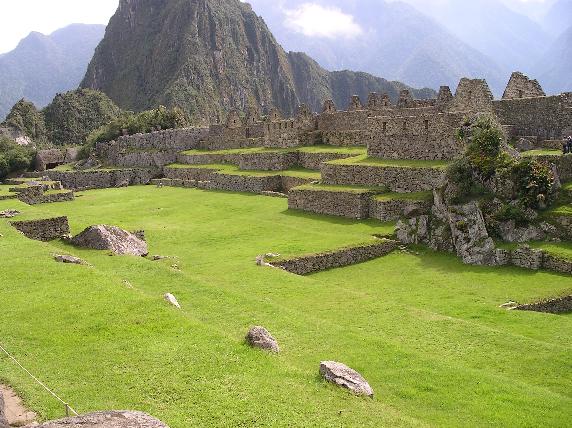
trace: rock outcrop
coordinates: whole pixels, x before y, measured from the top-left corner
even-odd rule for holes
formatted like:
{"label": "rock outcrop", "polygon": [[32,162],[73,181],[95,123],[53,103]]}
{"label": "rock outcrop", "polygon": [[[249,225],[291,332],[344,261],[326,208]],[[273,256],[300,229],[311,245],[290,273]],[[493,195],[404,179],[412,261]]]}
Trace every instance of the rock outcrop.
{"label": "rock outcrop", "polygon": [[79,234],[72,238],[71,243],[76,246],[86,248],[100,250],[108,250],[119,255],[147,256],[148,252],[148,247],[146,242],[140,239],[132,233],[126,231],[115,226],[101,225],[97,225],[89,227]]}
{"label": "rock outcrop", "polygon": [[434,204],[430,215],[424,215],[399,221],[396,228],[396,233],[399,240],[406,244],[425,244],[435,250],[456,252],[464,263],[476,265],[495,265],[507,263],[503,258],[503,253],[496,250],[494,242],[488,233],[483,215],[477,203],[473,201],[463,205],[447,205],[440,191],[434,191]]}
{"label": "rock outcrop", "polygon": [[169,428],[166,424],[142,412],[128,411],[109,411],[107,412],[97,412],[80,416],[62,419],[48,422],[38,425],[37,428]]}
{"label": "rock outcrop", "polygon": [[273,336],[264,327],[256,326],[251,328],[247,334],[246,339],[247,343],[252,347],[261,349],[277,353],[280,351],[279,346],[277,342]]}
{"label": "rock outcrop", "polygon": [[320,363],[320,373],[324,379],[341,387],[346,388],[358,395],[373,397],[373,390],[365,379],[356,371],[341,363],[330,361],[325,361]]}

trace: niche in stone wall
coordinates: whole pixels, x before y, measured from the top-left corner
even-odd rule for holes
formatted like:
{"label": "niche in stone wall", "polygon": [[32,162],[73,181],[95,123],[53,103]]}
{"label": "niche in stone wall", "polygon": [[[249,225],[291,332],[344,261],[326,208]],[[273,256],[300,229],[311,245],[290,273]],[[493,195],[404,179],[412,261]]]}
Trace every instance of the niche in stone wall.
{"label": "niche in stone wall", "polygon": [[427,131],[428,133],[429,129],[429,120],[424,120],[424,125],[425,131]]}

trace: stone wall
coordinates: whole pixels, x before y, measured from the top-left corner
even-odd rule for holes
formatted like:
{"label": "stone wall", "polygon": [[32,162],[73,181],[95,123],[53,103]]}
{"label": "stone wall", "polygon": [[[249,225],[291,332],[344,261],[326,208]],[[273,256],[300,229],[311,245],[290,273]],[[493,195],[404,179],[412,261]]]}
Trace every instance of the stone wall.
{"label": "stone wall", "polygon": [[344,185],[381,186],[387,186],[391,191],[403,193],[413,192],[428,191],[440,187],[445,177],[445,170],[436,168],[422,168],[387,166],[350,165],[327,163],[321,165],[322,180],[325,184]]}
{"label": "stone wall", "polygon": [[104,170],[76,171],[47,171],[46,173],[53,181],[60,181],[65,188],[74,190],[97,189],[121,187],[132,185],[148,184],[152,179],[157,177],[161,174],[161,170],[152,168],[144,169],[126,169]]}
{"label": "stone wall", "polygon": [[[336,146],[367,146],[370,136],[369,131],[365,130],[351,130],[341,131],[337,130],[333,131],[322,131],[322,141],[324,144],[328,144]],[[364,127],[366,125],[361,125]]]}
{"label": "stone wall", "polygon": [[463,114],[436,113],[431,110],[420,109],[421,114],[409,115],[405,112],[399,116],[378,116],[368,119],[367,123],[370,134],[370,138],[368,146],[368,154],[373,157],[393,159],[450,160],[461,156],[466,148],[456,137],[456,132],[462,124],[464,118]]}
{"label": "stone wall", "polygon": [[452,103],[451,110],[455,112],[469,112],[473,113],[484,112],[491,112],[493,107],[493,100],[494,98],[486,81],[481,79],[474,79],[462,78],[459,83]]}
{"label": "stone wall", "polygon": [[327,253],[315,254],[278,262],[274,266],[280,268],[297,275],[306,275],[317,272],[356,264],[384,256],[388,254],[397,248],[398,243],[391,240],[380,240],[380,242],[371,244],[347,248]]}
{"label": "stone wall", "polygon": [[276,153],[268,152],[258,152],[256,153],[240,154],[238,165],[240,170],[254,170],[275,171],[286,170],[297,166],[298,162],[298,154],[294,152],[280,152]]}
{"label": "stone wall", "polygon": [[529,78],[521,72],[513,72],[504,93],[502,99],[518,99],[525,98],[544,97],[546,95],[542,88],[537,80],[533,80]]}
{"label": "stone wall", "polygon": [[494,111],[503,125],[510,125],[513,127],[515,136],[534,136],[542,140],[561,139],[566,136],[572,134],[572,106],[566,94],[556,96],[529,98],[500,100],[493,103]]}
{"label": "stone wall", "polygon": [[432,201],[396,200],[398,199],[386,200],[379,200],[372,198],[370,202],[369,211],[369,217],[383,222],[396,221],[404,216],[408,217],[414,213],[418,214],[425,214],[429,212],[432,205]]}
{"label": "stone wall", "polygon": [[319,131],[342,131],[363,130],[369,113],[368,110],[362,109],[363,110],[347,111],[338,111],[331,113],[326,112],[319,115],[317,119],[317,127]]}
{"label": "stone wall", "polygon": [[372,193],[365,193],[332,191],[294,188],[289,192],[288,205],[289,209],[295,209],[320,214],[337,216],[355,219],[367,219],[369,216],[369,201],[372,196]]}
{"label": "stone wall", "polygon": [[175,162],[179,152],[191,149],[197,148],[202,140],[206,138],[209,132],[209,128],[181,128],[127,136],[121,136],[115,141],[97,143],[95,151],[98,158],[108,165],[123,167],[160,167]]}
{"label": "stone wall", "polygon": [[10,224],[27,237],[27,238],[45,242],[66,237],[70,235],[70,230],[67,216],[54,218],[37,220],[11,222]]}
{"label": "stone wall", "polygon": [[559,314],[568,313],[572,312],[572,296],[566,296],[564,297],[558,298],[539,302],[530,304],[520,305],[514,308],[517,309],[515,310],[541,312],[544,313]]}

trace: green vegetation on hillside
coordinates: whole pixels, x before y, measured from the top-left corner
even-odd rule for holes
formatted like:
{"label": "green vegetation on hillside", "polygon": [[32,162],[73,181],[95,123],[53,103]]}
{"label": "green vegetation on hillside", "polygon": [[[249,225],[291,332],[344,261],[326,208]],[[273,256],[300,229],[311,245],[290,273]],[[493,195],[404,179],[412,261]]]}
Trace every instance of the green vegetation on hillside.
{"label": "green vegetation on hillside", "polygon": [[[510,301],[526,302],[561,294],[570,288],[570,276],[505,267],[490,268],[463,265],[455,256],[416,248],[415,252],[395,252],[386,257],[353,266],[301,277],[276,269],[257,267],[254,258],[269,251],[289,256],[326,251],[366,241],[371,235],[392,233],[391,225],[287,211],[286,200],[253,195],[148,186],[85,192],[76,201],[30,207],[17,201],[0,201],[0,209],[14,208],[24,212],[17,220],[68,215],[74,235],[92,224],[114,224],[129,230],[145,229],[151,253],[173,258],[157,261],[134,257],[110,257],[106,251],[79,250],[62,242],[44,243],[28,240],[0,219],[0,299],[0,335],[3,345],[27,368],[80,412],[128,408],[149,412],[174,428],[201,426],[342,426],[346,427],[477,426],[567,426],[572,417],[571,373],[570,368],[572,317],[501,309],[498,305]],[[0,378],[21,393],[27,405],[45,420],[63,416],[63,407],[7,358],[0,358]],[[338,360],[361,372],[375,390],[375,399],[358,398],[318,378],[318,367],[321,360]],[[253,325],[264,325],[278,340],[283,352],[272,356],[244,345],[245,332]],[[85,259],[91,266],[64,265],[54,262],[53,253],[72,254]],[[162,298],[167,291],[176,295],[183,309],[171,308]]]}
{"label": "green vegetation on hillside", "polygon": [[45,123],[43,115],[40,111],[38,111],[34,104],[28,101],[22,99],[13,106],[2,125],[5,126],[16,129],[24,134],[35,142],[45,142],[47,137]]}
{"label": "green vegetation on hillside", "polygon": [[56,145],[80,145],[84,144],[88,135],[94,130],[116,118],[120,113],[120,109],[104,94],[95,90],[82,89],[62,94],[58,94],[50,104],[43,110],[49,141]]}

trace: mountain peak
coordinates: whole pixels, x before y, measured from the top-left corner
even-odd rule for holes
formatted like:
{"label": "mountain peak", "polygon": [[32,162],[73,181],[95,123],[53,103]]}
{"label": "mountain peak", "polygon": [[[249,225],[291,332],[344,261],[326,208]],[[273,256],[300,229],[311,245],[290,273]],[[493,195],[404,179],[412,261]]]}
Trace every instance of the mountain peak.
{"label": "mountain peak", "polygon": [[293,114],[299,104],[305,103],[318,110],[325,98],[338,98],[337,94],[355,89],[397,93],[395,85],[369,75],[353,77],[346,81],[355,87],[338,87],[340,81],[306,56],[293,53],[287,54],[278,43],[261,18],[255,13],[250,5],[236,0],[172,0],[164,3],[160,9],[153,0],[124,0],[110,21],[105,37],[99,46],[81,86],[104,91],[122,107],[133,110],[141,110],[161,104],[182,107],[197,119],[207,121],[220,119],[233,108],[244,110],[248,105],[256,105],[266,111],[273,106],[280,108],[285,114]]}

